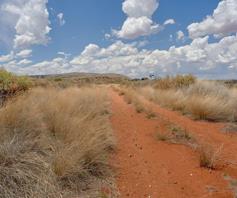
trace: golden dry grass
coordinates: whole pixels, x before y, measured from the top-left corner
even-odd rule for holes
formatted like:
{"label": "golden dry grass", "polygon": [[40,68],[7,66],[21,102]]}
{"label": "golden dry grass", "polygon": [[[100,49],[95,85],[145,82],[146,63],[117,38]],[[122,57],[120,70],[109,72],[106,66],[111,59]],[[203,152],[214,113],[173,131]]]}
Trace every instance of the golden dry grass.
{"label": "golden dry grass", "polygon": [[237,99],[236,101],[237,94],[236,90],[227,88],[223,85],[217,83],[211,82],[199,81],[194,84],[188,87],[179,89],[166,89],[168,90],[161,89],[157,89],[150,87],[145,87],[138,89],[139,93],[146,97],[146,98],[159,104],[162,106],[167,107],[173,110],[177,110],[183,113],[192,115],[193,119],[199,119],[213,121],[222,121],[237,122]]}
{"label": "golden dry grass", "polygon": [[71,88],[63,90],[37,88],[32,90],[28,93],[8,103],[0,112],[0,197],[10,198],[27,197],[43,198],[48,197],[71,197],[80,193],[84,190],[89,188],[90,182],[98,179],[103,180],[110,176],[109,166],[107,159],[108,154],[114,146],[114,141],[109,121],[108,102],[106,91],[101,88]]}
{"label": "golden dry grass", "polygon": [[198,150],[199,152],[199,159],[200,167],[211,169],[217,169],[219,165],[220,160],[220,156],[223,148],[223,145],[221,145],[218,149],[214,150],[213,147],[212,147],[208,145],[201,145]]}
{"label": "golden dry grass", "polygon": [[154,86],[156,89],[165,89],[163,90],[172,89],[183,88],[188,87],[196,82],[196,77],[190,74],[188,75],[179,75],[172,77],[168,76],[164,78],[155,81]]}
{"label": "golden dry grass", "polygon": [[137,113],[145,113],[147,118],[150,119],[151,119],[157,116],[156,115],[149,106],[145,104],[143,99],[139,94],[137,89],[133,87],[129,87],[121,86],[120,87],[116,87],[114,90],[118,92],[120,96],[123,96],[125,101],[129,104],[132,104],[134,107]]}

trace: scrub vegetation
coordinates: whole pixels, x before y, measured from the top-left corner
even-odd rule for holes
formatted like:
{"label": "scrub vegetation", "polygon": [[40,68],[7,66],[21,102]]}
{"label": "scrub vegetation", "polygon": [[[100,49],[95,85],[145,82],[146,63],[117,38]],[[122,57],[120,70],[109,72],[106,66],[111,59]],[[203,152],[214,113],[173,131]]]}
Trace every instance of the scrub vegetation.
{"label": "scrub vegetation", "polygon": [[137,88],[137,91],[142,95],[148,99],[164,107],[182,112],[184,114],[189,114],[195,119],[212,121],[216,121],[237,122],[237,93],[236,89],[227,87],[223,83],[217,82],[196,80],[190,76],[183,76],[183,79],[179,76],[172,79],[168,78],[157,82],[152,86],[145,86]]}
{"label": "scrub vegetation", "polygon": [[93,184],[93,197],[97,197],[96,192],[100,193],[99,185],[111,177],[111,173],[107,158],[109,153],[114,149],[114,140],[108,117],[109,115],[107,94],[103,88],[70,88],[61,90],[52,88],[34,88],[28,92],[9,101],[0,111],[0,197],[8,198],[29,197],[43,198],[48,197],[72,197],[86,191],[90,191]]}

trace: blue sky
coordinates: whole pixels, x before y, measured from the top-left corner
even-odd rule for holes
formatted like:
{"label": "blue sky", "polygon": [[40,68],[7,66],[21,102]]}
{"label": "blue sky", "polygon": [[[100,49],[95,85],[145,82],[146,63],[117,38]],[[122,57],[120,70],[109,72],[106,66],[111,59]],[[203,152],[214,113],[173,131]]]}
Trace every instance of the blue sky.
{"label": "blue sky", "polygon": [[[77,1],[69,0],[19,0],[1,0],[0,5],[0,65],[8,70],[21,74],[39,74],[77,72],[109,72],[126,74],[132,77],[145,76],[151,73],[160,75],[192,73],[203,78],[237,78],[237,59],[234,55],[237,50],[237,4],[236,0],[201,0],[197,1],[183,0],[84,0]],[[215,54],[212,49],[216,49]]]}
{"label": "blue sky", "polygon": [[[52,24],[52,32],[50,33],[51,41],[47,47],[38,47],[34,54],[38,54],[38,59],[53,58],[58,51],[62,51],[76,55],[82,51],[87,44],[94,43],[104,47],[112,43],[104,38],[105,33],[109,33],[112,28],[120,28],[127,16],[122,11],[122,0],[102,0],[98,2],[97,0],[82,0],[78,1],[68,0],[63,0],[59,5],[58,0],[49,0],[48,8],[55,10],[50,12],[51,16],[50,16]],[[181,45],[184,43],[175,41],[171,42],[169,40],[169,35],[174,34],[180,29],[186,32],[186,27],[193,22],[202,20],[207,15],[211,13],[218,4],[218,0],[210,0],[208,4],[206,0],[193,1],[187,0],[162,0],[159,7],[153,16],[153,20],[161,23],[170,18],[176,19],[176,25],[168,27],[163,31],[158,34],[149,37],[134,39],[137,40],[142,40],[146,39],[151,42],[145,48],[156,49],[154,48],[167,49],[172,45]],[[64,13],[64,17],[66,21],[64,26],[60,27],[56,18],[55,15],[60,12]],[[125,42],[131,42],[126,40],[125,40]]]}

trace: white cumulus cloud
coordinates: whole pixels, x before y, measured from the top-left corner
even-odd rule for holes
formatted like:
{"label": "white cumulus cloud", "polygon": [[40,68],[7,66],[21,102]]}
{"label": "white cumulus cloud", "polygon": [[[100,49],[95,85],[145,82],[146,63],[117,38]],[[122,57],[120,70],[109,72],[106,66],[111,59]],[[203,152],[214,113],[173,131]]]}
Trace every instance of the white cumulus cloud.
{"label": "white cumulus cloud", "polygon": [[48,0],[4,0],[0,5],[1,16],[9,19],[7,24],[10,28],[14,30],[14,38],[13,45],[14,43],[14,48],[18,48],[22,49],[27,48],[35,44],[47,44],[49,39],[48,35],[51,29],[49,26],[50,25],[49,18],[49,14],[46,5]]}
{"label": "white cumulus cloud", "polygon": [[202,36],[213,34],[216,36],[224,36],[231,33],[236,33],[237,31],[237,0],[221,0],[211,16],[207,16],[202,22],[198,23],[193,23],[188,26],[188,28],[189,34],[191,38],[196,38]]}
{"label": "white cumulus cloud", "polygon": [[[134,77],[148,76],[151,73],[161,76],[171,74],[178,74],[191,73],[200,77],[213,78],[237,78],[237,32],[235,24],[236,4],[234,0],[222,0],[218,5],[212,16],[208,17],[200,23],[192,24],[188,27],[189,33],[193,39],[190,43],[180,47],[173,46],[166,50],[154,49],[155,50],[142,49],[142,46],[146,45],[146,39],[143,44],[138,41],[130,43],[120,41],[116,41],[106,47],[102,47],[96,44],[90,44],[86,46],[82,52],[72,58],[68,56],[63,52],[58,52],[58,57],[37,63],[33,63],[25,57],[32,55],[30,51],[24,50],[17,53],[11,52],[10,54],[0,56],[0,66],[17,73],[24,74],[49,74],[75,72],[119,73]],[[158,1],[154,0],[125,0],[123,6],[123,10],[128,16],[121,30],[115,32],[119,38],[135,38],[154,33],[160,28],[164,28],[164,26],[175,22],[170,19],[161,25],[155,24],[151,17],[158,7]],[[177,40],[182,40],[186,37],[180,29],[176,34]],[[219,40],[215,42],[210,42],[210,35],[219,36]],[[6,18],[11,21],[18,20],[17,18]],[[22,0],[23,4],[30,0]],[[170,36],[172,40],[176,38]],[[18,0],[11,0],[15,2]]]}
{"label": "white cumulus cloud", "polygon": [[[161,76],[172,74],[183,74],[191,73],[200,77],[215,78],[237,78],[237,35],[223,37],[219,42],[213,43],[209,43],[209,36],[194,39],[190,44],[179,47],[172,46],[167,50],[158,50],[160,49],[150,50],[140,49],[135,43],[127,44],[121,41],[118,41],[106,47],[101,47],[95,44],[90,44],[77,56],[70,59],[67,57],[60,57],[47,61],[40,62],[32,65],[28,60],[16,61],[16,60],[0,64],[0,66],[4,67],[9,70],[14,72],[26,74],[49,74],[75,72],[117,73],[124,74],[133,77],[147,76],[151,73]],[[24,67],[20,67],[21,63]]]}
{"label": "white cumulus cloud", "polygon": [[123,11],[127,16],[127,18],[124,23],[121,29],[122,30],[113,30],[113,34],[119,38],[128,39],[134,39],[141,36],[145,36],[159,32],[161,26],[157,24],[152,20],[152,16],[157,9],[159,5],[158,1],[156,0],[125,0],[122,7]]}
{"label": "white cumulus cloud", "polygon": [[157,1],[158,0],[125,0],[122,7],[123,11],[129,16],[127,17],[133,17],[138,18],[144,16],[148,17],[150,18],[156,10],[157,9],[159,5]]}
{"label": "white cumulus cloud", "polygon": [[97,45],[93,44],[88,45],[82,53],[71,61],[74,70],[94,72],[111,72],[120,73],[134,77],[141,76],[146,76],[150,73],[155,73],[159,75],[163,75],[179,73],[192,73],[199,76],[222,78],[227,77],[237,77],[237,59],[236,55],[237,51],[237,35],[233,36],[229,36],[222,39],[216,43],[209,43],[209,37],[199,38],[193,40],[191,44],[180,47],[173,46],[166,50],[140,50],[134,45],[130,44],[126,44],[120,41],[114,43],[106,48],[102,48]]}
{"label": "white cumulus cloud", "polygon": [[121,30],[119,31],[114,31],[114,33],[117,37],[121,38],[130,39],[134,39],[141,36],[145,36],[159,32],[159,31],[161,28],[158,24],[154,24],[152,20],[149,18],[144,16],[144,17],[135,18],[131,17],[127,18],[127,19],[124,23]]}

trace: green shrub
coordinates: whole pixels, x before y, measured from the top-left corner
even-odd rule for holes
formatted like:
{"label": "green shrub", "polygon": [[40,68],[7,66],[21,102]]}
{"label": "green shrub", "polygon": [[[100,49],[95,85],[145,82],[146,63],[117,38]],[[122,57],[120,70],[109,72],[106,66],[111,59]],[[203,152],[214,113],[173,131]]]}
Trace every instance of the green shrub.
{"label": "green shrub", "polygon": [[22,76],[18,77],[17,78],[17,82],[18,90],[22,91],[26,91],[27,90],[32,86],[32,82],[31,81],[28,77]]}
{"label": "green shrub", "polygon": [[32,84],[30,79],[28,77],[22,76],[17,76],[11,73],[6,71],[6,70],[1,69],[0,72],[0,90],[8,94],[13,94],[17,92],[24,91],[28,90]]}
{"label": "green shrub", "polygon": [[10,88],[12,85],[14,81],[14,76],[10,73],[2,69],[1,71],[0,69],[0,80],[1,90],[6,90],[10,89]]}

